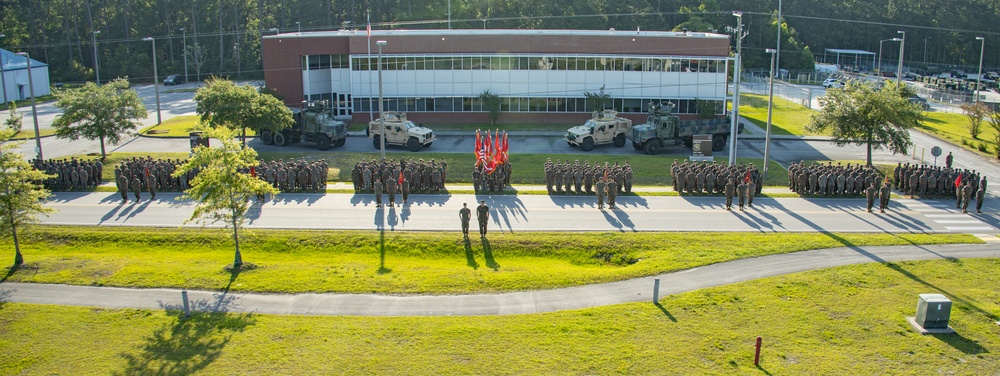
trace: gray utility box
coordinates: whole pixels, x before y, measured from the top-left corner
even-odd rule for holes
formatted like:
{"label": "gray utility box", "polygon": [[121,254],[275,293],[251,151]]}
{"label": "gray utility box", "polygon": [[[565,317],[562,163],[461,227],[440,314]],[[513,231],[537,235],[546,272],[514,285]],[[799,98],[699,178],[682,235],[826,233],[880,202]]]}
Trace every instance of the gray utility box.
{"label": "gray utility box", "polygon": [[919,325],[925,329],[947,329],[950,316],[950,311],[952,303],[948,298],[940,294],[920,294],[919,296],[915,321]]}

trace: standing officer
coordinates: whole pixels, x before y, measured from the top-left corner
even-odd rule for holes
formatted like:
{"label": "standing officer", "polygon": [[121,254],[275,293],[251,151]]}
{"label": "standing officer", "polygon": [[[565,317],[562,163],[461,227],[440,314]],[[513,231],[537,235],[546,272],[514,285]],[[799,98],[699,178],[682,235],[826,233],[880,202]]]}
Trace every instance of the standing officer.
{"label": "standing officer", "polygon": [[396,179],[391,178],[386,181],[385,187],[388,195],[389,203],[391,207],[395,207],[395,197],[397,189],[397,183]]}
{"label": "standing officer", "polygon": [[952,168],[954,158],[951,151],[945,158],[945,163],[947,168]]}
{"label": "standing officer", "polygon": [[155,173],[151,172],[146,176],[146,184],[152,200],[155,200],[155,196],[157,192],[157,179]]}
{"label": "standing officer", "polygon": [[981,213],[981,209],[985,197],[985,193],[986,189],[984,184],[976,192],[975,197],[977,202],[976,205],[976,211],[977,213]]}
{"label": "standing officer", "polygon": [[735,188],[734,183],[732,179],[728,179],[724,189],[724,192],[726,200],[726,210],[731,212],[732,201],[733,203],[733,198],[735,194]]}
{"label": "standing officer", "polygon": [[754,179],[747,179],[747,207],[752,207],[754,197],[757,190],[756,185]]}
{"label": "standing officer", "polygon": [[383,185],[380,180],[381,179],[376,179],[373,184],[374,188],[374,192],[376,201],[376,207],[378,208],[382,207],[382,195]]}
{"label": "standing officer", "polygon": [[471,218],[471,210],[467,207],[467,203],[463,203],[463,207],[464,208],[460,209],[459,215],[461,223],[462,233],[463,231],[464,238],[468,239],[469,226]]}
{"label": "standing officer", "polygon": [[485,238],[487,231],[487,227],[489,219],[489,207],[485,204],[485,200],[481,200],[480,204],[477,208],[477,216],[481,237]]}
{"label": "standing officer", "polygon": [[738,206],[740,211],[744,211],[745,201],[746,203],[746,198],[748,190],[746,183],[741,181],[736,188],[738,197]]}
{"label": "standing officer", "polygon": [[141,197],[140,197],[142,189],[142,183],[137,173],[133,177],[130,185],[134,193],[136,202],[141,202]]}
{"label": "standing officer", "polygon": [[408,197],[410,189],[410,185],[409,180],[405,178],[405,175],[402,181],[400,189],[402,196],[403,200],[403,204],[406,205],[408,202]]}
{"label": "standing officer", "polygon": [[609,209],[614,210],[615,206],[616,197],[618,193],[619,185],[615,180],[609,180],[606,186],[608,197],[608,201]]}
{"label": "standing officer", "polygon": [[[128,200],[127,197],[129,185],[128,179],[122,174],[118,173],[116,179],[116,184],[120,194],[122,195],[123,203],[127,203]],[[116,169],[116,174],[118,171],[116,167]]]}
{"label": "standing officer", "polygon": [[962,207],[962,213],[967,213],[967,208],[970,202],[973,195],[974,190],[972,186],[969,182],[965,182],[963,186],[961,194],[962,200],[961,209]]}
{"label": "standing officer", "polygon": [[605,194],[607,190],[607,185],[604,179],[597,179],[596,186],[596,194],[598,206],[599,210],[603,210],[604,204]]}
{"label": "standing officer", "polygon": [[890,198],[891,190],[890,182],[886,181],[884,185],[880,191],[880,213],[885,213],[885,209],[888,207]]}
{"label": "standing officer", "polygon": [[866,187],[865,193],[867,201],[867,212],[872,214],[872,207],[873,207],[876,194],[876,188],[875,184],[873,184],[867,188]]}

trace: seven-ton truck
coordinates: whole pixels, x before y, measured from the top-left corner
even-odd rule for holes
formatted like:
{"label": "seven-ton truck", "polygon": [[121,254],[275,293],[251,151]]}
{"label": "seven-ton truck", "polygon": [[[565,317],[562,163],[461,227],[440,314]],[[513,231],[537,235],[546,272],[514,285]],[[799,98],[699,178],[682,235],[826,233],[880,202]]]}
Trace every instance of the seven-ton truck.
{"label": "seven-ton truck", "polygon": [[703,134],[712,134],[712,151],[720,151],[724,149],[730,136],[730,118],[701,119],[697,120],[683,120],[672,114],[673,103],[662,103],[658,105],[650,105],[650,113],[645,123],[637,125],[632,127],[629,137],[635,150],[644,150],[647,154],[654,155],[659,153],[664,147],[676,145],[683,143],[687,147],[692,147],[692,135]]}
{"label": "seven-ton truck", "polygon": [[296,108],[291,109],[296,123],[291,127],[278,132],[272,132],[268,130],[259,130],[258,134],[262,143],[269,145],[285,146],[290,143],[301,141],[306,142],[314,142],[320,150],[327,150],[334,146],[342,146],[346,143],[347,128],[345,123],[334,119],[333,113],[325,102],[317,101],[308,101],[303,103],[302,109]]}

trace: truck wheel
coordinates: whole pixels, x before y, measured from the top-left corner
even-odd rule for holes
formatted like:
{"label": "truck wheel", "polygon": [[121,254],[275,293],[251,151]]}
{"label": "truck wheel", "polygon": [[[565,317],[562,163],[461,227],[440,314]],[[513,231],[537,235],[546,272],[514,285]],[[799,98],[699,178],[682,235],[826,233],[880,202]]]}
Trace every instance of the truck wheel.
{"label": "truck wheel", "polygon": [[643,148],[641,144],[634,142],[633,141],[632,145],[635,150],[642,150]]}
{"label": "truck wheel", "polygon": [[581,144],[581,149],[584,151],[590,151],[592,150],[594,146],[594,142],[592,138],[586,138]]}
{"label": "truck wheel", "polygon": [[644,150],[648,155],[657,155],[661,151],[662,147],[660,140],[656,139],[647,141],[645,145]]}
{"label": "truck wheel", "polygon": [[380,141],[380,137],[379,135],[375,135],[372,139],[374,148],[378,150],[381,149]]}
{"label": "truck wheel", "polygon": [[339,147],[343,146],[346,142],[346,138],[342,138],[335,141],[334,142],[334,146]]}
{"label": "truck wheel", "polygon": [[726,139],[725,135],[721,134],[714,134],[712,141],[712,150],[717,152],[721,151],[725,148],[726,144]]}
{"label": "truck wheel", "polygon": [[316,136],[315,141],[316,144],[318,149],[323,151],[328,150],[331,148],[331,140],[326,136],[321,134]]}
{"label": "truck wheel", "polygon": [[265,145],[272,145],[274,142],[273,136],[271,132],[269,131],[262,131],[260,135],[260,138],[261,142]]}
{"label": "truck wheel", "polygon": [[288,141],[285,134],[281,132],[278,132],[273,134],[273,143],[278,146],[286,146]]}
{"label": "truck wheel", "polygon": [[422,147],[422,146],[416,138],[410,138],[407,143],[407,147],[409,151],[414,152],[415,152],[419,151]]}
{"label": "truck wheel", "polygon": [[617,147],[622,147],[624,146],[626,142],[625,135],[623,134],[618,134],[614,139],[614,146]]}

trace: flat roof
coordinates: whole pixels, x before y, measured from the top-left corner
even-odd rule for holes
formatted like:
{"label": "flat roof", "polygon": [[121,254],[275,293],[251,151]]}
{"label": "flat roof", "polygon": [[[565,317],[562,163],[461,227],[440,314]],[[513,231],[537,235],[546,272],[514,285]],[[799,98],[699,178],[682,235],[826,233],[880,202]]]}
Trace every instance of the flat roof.
{"label": "flat roof", "polygon": [[[391,30],[372,30],[371,34],[372,38],[384,36],[615,36],[619,37],[626,36],[678,38],[696,38],[729,39],[730,35],[701,32],[646,31],[636,30],[573,30],[551,29],[531,30],[517,29],[393,29]],[[366,36],[367,32],[363,29],[351,29],[347,30],[327,31],[315,31],[282,33],[275,35],[267,35],[263,38],[301,38],[347,36]]]}
{"label": "flat roof", "polygon": [[863,50],[847,49],[834,49],[828,48],[824,51],[840,54],[864,55],[876,55],[876,53],[871,52]]}

